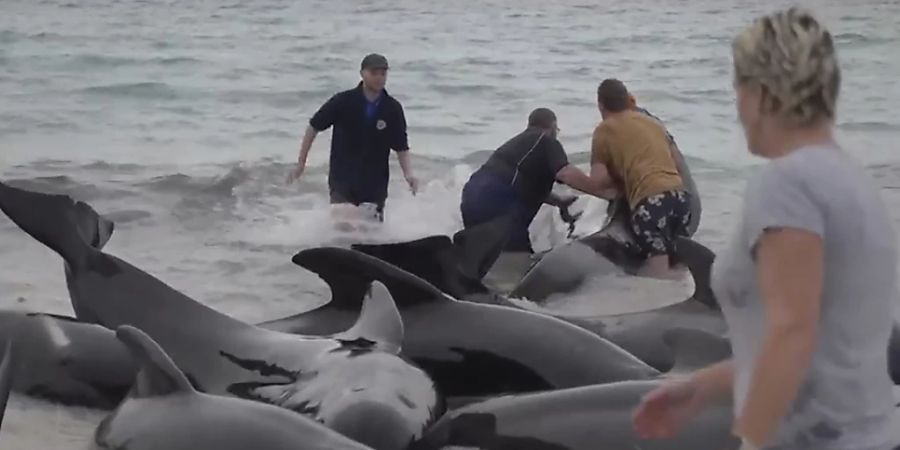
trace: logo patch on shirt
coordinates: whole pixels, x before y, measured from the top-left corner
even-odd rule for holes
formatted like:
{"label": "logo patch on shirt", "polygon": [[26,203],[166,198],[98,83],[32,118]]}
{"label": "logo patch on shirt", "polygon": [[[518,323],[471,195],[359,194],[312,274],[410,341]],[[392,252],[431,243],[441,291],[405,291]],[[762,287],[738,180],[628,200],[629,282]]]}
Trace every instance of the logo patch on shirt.
{"label": "logo patch on shirt", "polygon": [[376,127],[378,130],[382,130],[386,128],[387,125],[385,121],[383,120],[378,120],[376,123]]}

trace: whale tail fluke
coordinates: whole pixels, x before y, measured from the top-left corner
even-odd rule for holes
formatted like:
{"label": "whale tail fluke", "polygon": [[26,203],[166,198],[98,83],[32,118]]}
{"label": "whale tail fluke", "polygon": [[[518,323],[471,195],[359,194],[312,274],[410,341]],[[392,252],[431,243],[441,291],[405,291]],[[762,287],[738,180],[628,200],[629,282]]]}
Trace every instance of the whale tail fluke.
{"label": "whale tail fluke", "polygon": [[[101,218],[90,206],[67,195],[42,193],[18,188],[0,182],[0,209],[22,230],[60,255],[74,271],[87,264],[93,251],[91,244],[103,245],[111,234],[111,222]],[[101,227],[105,230],[100,232]]]}

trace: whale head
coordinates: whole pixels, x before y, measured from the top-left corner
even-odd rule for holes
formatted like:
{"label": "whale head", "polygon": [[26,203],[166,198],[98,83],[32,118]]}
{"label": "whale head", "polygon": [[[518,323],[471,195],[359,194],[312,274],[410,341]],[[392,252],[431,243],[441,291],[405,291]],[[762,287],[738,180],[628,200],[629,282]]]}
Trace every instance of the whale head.
{"label": "whale head", "polygon": [[437,392],[434,382],[424,370],[400,355],[404,333],[402,320],[394,300],[385,285],[376,281],[369,286],[359,318],[349,330],[326,337],[333,339],[333,344],[323,351],[314,365],[306,371],[298,373],[283,371],[284,382],[251,385],[243,384],[244,391],[236,394],[241,397],[252,398],[279,406],[309,417],[343,434],[376,450],[401,450],[424,433],[425,428],[433,422],[443,403]]}

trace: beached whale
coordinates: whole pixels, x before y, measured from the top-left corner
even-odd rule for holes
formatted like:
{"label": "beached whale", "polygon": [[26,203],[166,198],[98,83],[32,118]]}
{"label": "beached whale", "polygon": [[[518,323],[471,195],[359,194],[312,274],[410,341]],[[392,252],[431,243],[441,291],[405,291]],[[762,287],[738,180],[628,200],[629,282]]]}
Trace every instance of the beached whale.
{"label": "beached whale", "polygon": [[206,394],[196,391],[183,373],[156,342],[140,330],[129,326],[121,326],[115,333],[140,365],[129,394],[116,409],[99,424],[93,436],[90,449],[95,450],[232,450],[256,449],[275,450],[324,450],[328,449],[369,450],[372,449],[306,417],[275,406],[249,400]]}
{"label": "beached whale", "polygon": [[[630,419],[642,396],[666,380],[625,381],[534,393],[500,396],[469,404],[448,412],[420,440],[413,444],[410,450],[437,450],[447,447],[492,450],[532,449],[549,450],[622,450],[643,449],[666,450],[733,450],[739,447],[740,442],[731,432],[732,422],[731,405],[727,402],[716,405],[691,422],[673,439],[647,440],[637,437]],[[670,330],[668,342],[678,361],[674,371],[685,373],[727,358],[730,353],[727,342],[702,332],[681,329]]]}
{"label": "beached whale", "polygon": [[652,378],[660,373],[619,347],[589,331],[555,318],[522,309],[456,300],[418,277],[376,258],[351,249],[323,247],[302,250],[292,258],[295,263],[317,274],[331,287],[332,299],[321,307],[289,317],[262,323],[262,327],[287,332],[306,334],[330,333],[345,327],[359,311],[364,287],[373,281],[384,283],[397,301],[405,326],[403,352],[431,375],[443,393],[450,397],[474,397],[579,386],[605,382]]}
{"label": "beached whale", "polygon": [[[484,275],[495,260],[506,238],[505,217],[475,227],[458,231],[452,238],[445,236],[431,236],[411,241],[380,244],[354,244],[354,249],[395,265],[424,279],[449,295],[467,302],[495,304],[518,309],[526,308],[529,302],[514,302],[509,299],[527,291],[539,300],[524,299],[538,306],[552,293],[576,291],[589,277],[618,273],[635,264],[617,234],[611,234],[619,225],[614,221],[604,229],[607,233],[590,235],[582,241],[573,241],[549,252],[526,273],[514,293],[494,292],[481,281]],[[692,328],[723,336],[727,328],[709,284],[711,267],[715,256],[713,252],[692,238],[678,238],[675,260],[686,265],[693,280],[694,292],[684,298],[675,298],[664,307],[629,313],[601,316],[583,317],[559,315],[555,317],[591,331],[609,340],[663,373],[669,370],[674,362],[673,356],[661,337],[668,329]],[[601,286],[596,295],[597,301],[602,303],[604,296]],[[542,309],[539,313],[553,316],[552,310]],[[685,295],[676,290],[670,295]]]}
{"label": "beached whale", "polygon": [[417,438],[442,410],[442,403],[428,374],[399,355],[404,329],[397,308],[386,288],[377,284],[367,285],[364,305],[352,324],[327,336],[300,336],[268,330],[231,318],[195,301],[123,260],[91,246],[80,227],[87,205],[67,196],[26,191],[0,183],[0,208],[24,231],[59,254],[66,261],[70,294],[78,320],[100,324],[111,329],[126,325],[138,327],[157,341],[179,366],[197,390],[212,394],[227,395],[274,404],[306,415],[350,437],[376,437],[378,442],[363,442],[379,449]]}
{"label": "beached whale", "polygon": [[17,354],[13,390],[29,396],[65,405],[107,409],[117,406],[130,388],[136,371],[136,365],[128,352],[116,338],[113,331],[99,325],[79,322],[75,318],[42,313],[18,311],[0,311],[0,346],[13,342],[17,344]]}

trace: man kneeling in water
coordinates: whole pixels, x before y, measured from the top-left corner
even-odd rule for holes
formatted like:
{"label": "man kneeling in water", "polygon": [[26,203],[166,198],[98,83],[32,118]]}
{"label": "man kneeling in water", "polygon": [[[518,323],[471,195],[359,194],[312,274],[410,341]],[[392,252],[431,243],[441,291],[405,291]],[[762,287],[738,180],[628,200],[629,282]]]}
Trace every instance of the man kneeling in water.
{"label": "man kneeling in water", "polygon": [[606,79],[598,86],[597,101],[603,120],[595,129],[592,142],[591,178],[602,187],[617,187],[626,197],[631,214],[630,222],[641,257],[646,259],[644,266],[638,271],[638,275],[659,278],[680,278],[683,274],[682,270],[670,270],[669,257],[674,251],[674,239],[678,236],[689,237],[688,226],[691,220],[690,195],[686,190],[676,164],[670,136],[663,125],[648,113],[638,110],[624,84],[620,80]]}
{"label": "man kneeling in water", "polygon": [[465,229],[490,221],[503,214],[514,213],[514,221],[505,251],[533,253],[528,231],[530,224],[543,203],[558,207],[565,221],[568,215],[567,208],[575,198],[563,199],[551,193],[554,182],[564,183],[577,190],[605,198],[612,198],[614,194],[611,190],[604,192],[583,172],[569,162],[565,151],[557,138],[558,127],[556,115],[548,108],[538,108],[530,113],[526,129],[499,147],[482,167],[472,174],[463,189],[460,208]]}

